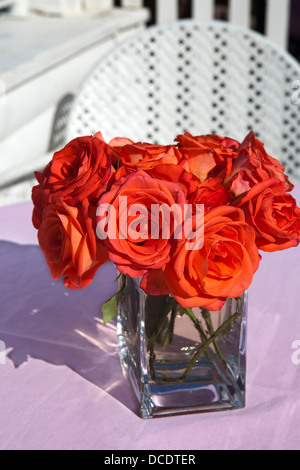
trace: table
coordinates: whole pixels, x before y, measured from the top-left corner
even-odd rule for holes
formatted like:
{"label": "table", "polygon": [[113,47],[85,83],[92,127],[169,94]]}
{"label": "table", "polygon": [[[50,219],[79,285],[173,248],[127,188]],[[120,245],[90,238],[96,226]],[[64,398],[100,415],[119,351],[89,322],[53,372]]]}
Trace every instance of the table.
{"label": "table", "polygon": [[[129,450],[262,449],[300,449],[300,365],[293,364],[292,356],[300,357],[291,347],[300,337],[299,278],[300,272],[300,247],[273,254],[264,254],[261,266],[249,291],[248,369],[247,377],[247,406],[244,410],[163,418],[155,420],[143,421],[135,414],[135,405],[129,388],[122,374],[117,353],[116,330],[115,325],[103,326],[100,312],[101,304],[115,292],[115,269],[110,263],[99,271],[93,284],[83,291],[69,291],[60,283],[52,280],[36,240],[36,232],[31,226],[31,203],[0,208],[0,340],[5,342],[7,349],[6,365],[0,365],[0,449],[86,449]],[[300,202],[300,185],[293,192]]]}

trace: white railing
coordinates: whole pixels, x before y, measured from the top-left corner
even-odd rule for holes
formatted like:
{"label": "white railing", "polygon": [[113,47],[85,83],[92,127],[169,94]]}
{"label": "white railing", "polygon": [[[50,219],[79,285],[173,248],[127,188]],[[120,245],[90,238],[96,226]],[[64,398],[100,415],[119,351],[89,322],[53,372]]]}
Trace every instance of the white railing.
{"label": "white railing", "polygon": [[[32,8],[49,13],[60,13],[64,15],[70,13],[75,13],[79,10],[84,11],[104,11],[111,8],[115,5],[115,0],[14,0],[0,0],[0,5],[7,6],[14,4],[17,12],[24,11],[24,4],[28,9]],[[266,0],[267,7],[266,22],[266,35],[274,42],[287,49],[288,43],[291,0]],[[250,27],[251,23],[251,0],[229,0],[229,21],[244,27]],[[179,0],[156,0],[156,23],[163,23],[177,20],[179,15]],[[210,20],[214,18],[216,0],[192,0],[192,15],[195,19],[204,20]],[[144,0],[121,0],[121,6],[125,8],[141,8],[145,4]]]}
{"label": "white railing", "polygon": [[[287,49],[288,42],[291,0],[267,0],[266,35],[274,42]],[[245,27],[250,27],[251,21],[251,0],[229,0],[229,20],[234,23],[238,24]],[[156,22],[161,23],[173,21],[178,18],[178,0],[156,0]],[[193,17],[200,20],[209,20],[214,18],[215,6],[215,0],[192,0],[192,7]],[[121,4],[125,7],[142,7],[144,3],[143,0],[123,0]]]}

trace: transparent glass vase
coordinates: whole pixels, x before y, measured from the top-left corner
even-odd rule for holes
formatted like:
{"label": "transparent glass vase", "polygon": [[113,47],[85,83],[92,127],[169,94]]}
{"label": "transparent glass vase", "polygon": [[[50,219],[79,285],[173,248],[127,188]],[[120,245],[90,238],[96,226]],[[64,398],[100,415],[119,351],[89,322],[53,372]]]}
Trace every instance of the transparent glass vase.
{"label": "transparent glass vase", "polygon": [[139,288],[139,280],[123,277],[120,282],[125,283],[124,294],[118,305],[118,336],[120,357],[124,373],[137,399],[141,418],[148,418],[196,412],[203,412],[239,409],[245,407],[246,332],[247,320],[247,293],[236,299],[229,299],[220,311],[212,312],[199,308],[185,310],[177,304],[171,296],[160,296],[156,297],[147,295]]}

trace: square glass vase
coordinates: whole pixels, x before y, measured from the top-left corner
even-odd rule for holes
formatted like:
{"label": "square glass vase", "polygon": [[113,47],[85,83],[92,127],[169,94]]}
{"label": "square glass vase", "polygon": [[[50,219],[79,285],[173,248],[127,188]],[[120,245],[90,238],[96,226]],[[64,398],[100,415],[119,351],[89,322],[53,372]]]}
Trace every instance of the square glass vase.
{"label": "square glass vase", "polygon": [[124,373],[137,400],[140,416],[145,419],[164,416],[200,412],[209,412],[243,408],[245,404],[246,342],[247,312],[247,292],[237,299],[228,299],[220,311],[210,312],[202,308],[184,309],[170,296],[150,296],[140,289],[139,284],[140,280],[122,276],[121,280],[124,290],[124,294],[119,302],[117,327],[120,359]]}

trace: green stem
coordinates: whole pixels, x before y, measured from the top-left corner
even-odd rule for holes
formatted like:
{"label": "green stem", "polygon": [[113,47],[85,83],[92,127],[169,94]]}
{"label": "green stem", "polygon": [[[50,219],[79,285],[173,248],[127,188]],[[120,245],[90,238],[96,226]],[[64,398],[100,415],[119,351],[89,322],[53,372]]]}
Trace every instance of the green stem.
{"label": "green stem", "polygon": [[169,334],[169,344],[171,344],[171,346],[174,342],[174,334],[175,322],[177,313],[177,309],[175,308],[173,308],[171,314],[168,330]]}
{"label": "green stem", "polygon": [[195,352],[191,361],[185,372],[180,379],[181,382],[185,380],[186,378],[190,373],[193,367],[199,358],[203,351],[205,351],[211,343],[213,343],[216,338],[234,321],[240,316],[240,312],[237,312],[233,315],[219,327],[211,337]]}
{"label": "green stem", "polygon": [[[190,318],[193,322],[196,328],[200,335],[200,338],[203,345],[207,340],[207,337],[203,328],[200,322],[194,314],[191,308],[186,308],[185,311]],[[211,357],[208,350],[206,349],[205,348],[204,352],[208,361],[211,362]]]}
{"label": "green stem", "polygon": [[177,308],[173,307],[171,313],[170,319],[167,331],[164,338],[162,346],[164,348],[166,347],[168,343],[171,345],[175,344],[174,343],[174,333],[175,323],[177,312]]}
{"label": "green stem", "polygon": [[174,299],[170,297],[168,300],[166,307],[161,317],[158,325],[155,332],[153,334],[149,340],[148,345],[148,350],[150,350],[152,346],[153,346],[157,339],[157,338],[161,332],[161,330],[166,318],[168,315],[170,311],[170,310],[174,308],[174,304],[175,300]]}
{"label": "green stem", "polygon": [[[210,312],[206,309],[205,308],[201,308],[202,314],[203,317],[207,326],[210,336],[212,336],[214,335],[214,331],[213,326],[211,320]],[[216,341],[215,339],[213,342],[213,344],[214,346],[217,354],[220,360],[222,365],[225,370],[227,369],[227,364]]]}

